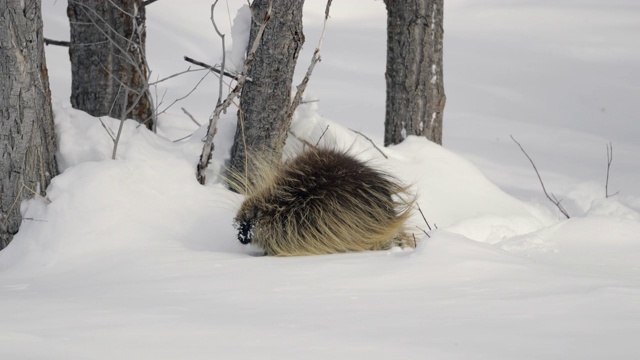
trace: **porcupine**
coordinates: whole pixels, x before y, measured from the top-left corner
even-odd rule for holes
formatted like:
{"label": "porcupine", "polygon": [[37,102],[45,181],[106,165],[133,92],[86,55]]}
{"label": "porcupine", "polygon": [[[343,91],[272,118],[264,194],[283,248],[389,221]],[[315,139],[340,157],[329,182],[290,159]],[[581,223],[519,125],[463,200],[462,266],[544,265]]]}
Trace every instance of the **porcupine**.
{"label": "porcupine", "polygon": [[[413,203],[413,198],[408,192],[408,188],[393,177],[343,151],[319,148],[311,148],[281,164],[267,161],[254,161],[255,169],[263,173],[251,181],[235,181],[245,186],[236,186],[246,197],[235,217],[234,224],[238,232],[238,240],[243,244],[252,244],[263,250],[267,255],[278,256],[312,255],[345,252],[388,249],[405,237],[403,231]],[[242,177],[231,176],[237,180]]]}

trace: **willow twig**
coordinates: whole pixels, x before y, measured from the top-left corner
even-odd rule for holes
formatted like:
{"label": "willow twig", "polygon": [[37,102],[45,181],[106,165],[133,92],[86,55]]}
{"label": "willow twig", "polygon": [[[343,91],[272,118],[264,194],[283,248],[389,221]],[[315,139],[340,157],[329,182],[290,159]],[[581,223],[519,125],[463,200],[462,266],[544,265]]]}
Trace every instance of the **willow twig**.
{"label": "willow twig", "polygon": [[548,193],[545,186],[540,174],[535,164],[531,158],[518,141],[512,136],[510,137],[518,146],[527,158],[531,164],[538,178],[544,193],[548,200],[550,200],[568,220],[570,216],[561,204],[561,200],[558,200],[555,195]]}
{"label": "willow twig", "polygon": [[388,159],[388,156],[379,148],[378,147],[373,140],[362,133],[353,129],[348,129],[351,131],[363,137],[369,141],[374,147],[374,148],[380,152],[385,159]]}

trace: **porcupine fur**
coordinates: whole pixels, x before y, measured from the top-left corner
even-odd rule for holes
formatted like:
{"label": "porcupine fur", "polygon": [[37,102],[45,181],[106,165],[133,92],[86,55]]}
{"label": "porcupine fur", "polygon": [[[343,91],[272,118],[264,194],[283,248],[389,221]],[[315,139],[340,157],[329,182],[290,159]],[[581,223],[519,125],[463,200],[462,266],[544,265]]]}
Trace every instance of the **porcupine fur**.
{"label": "porcupine fur", "polygon": [[259,175],[250,182],[237,175],[233,175],[237,189],[246,196],[234,220],[240,242],[244,244],[250,243],[264,251],[266,255],[283,256],[326,254],[345,252],[389,249],[403,237],[403,227],[414,201],[407,187],[388,174],[355,158],[346,152],[332,149],[310,148],[283,163],[261,160],[252,162]]}

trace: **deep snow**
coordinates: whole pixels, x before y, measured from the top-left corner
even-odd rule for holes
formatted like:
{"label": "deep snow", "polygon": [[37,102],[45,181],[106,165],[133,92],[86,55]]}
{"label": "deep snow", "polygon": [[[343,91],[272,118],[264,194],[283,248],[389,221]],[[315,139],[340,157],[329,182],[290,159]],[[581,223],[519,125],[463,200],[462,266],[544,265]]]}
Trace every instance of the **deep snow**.
{"label": "deep snow", "polygon": [[[163,115],[157,135],[126,121],[116,160],[110,160],[113,143],[98,120],[68,107],[68,62],[65,49],[47,47],[62,172],[48,188],[48,201],[33,199],[23,204],[25,221],[14,241],[0,255],[0,355],[4,359],[212,359],[325,359],[329,357],[359,359],[422,358],[451,359],[635,359],[640,353],[636,340],[640,334],[640,196],[638,186],[640,52],[632,35],[640,32],[640,6],[632,1],[456,1],[446,2],[445,81],[448,99],[445,117],[444,148],[415,137],[383,150],[387,160],[364,138],[347,129],[352,128],[380,141],[384,114],[384,6],[382,2],[335,1],[320,63],[308,89],[319,101],[300,107],[291,130],[314,144],[329,125],[323,144],[344,147],[415,185],[424,215],[439,228],[421,239],[417,249],[291,258],[260,257],[237,242],[230,222],[242,197],[225,190],[217,176],[231,145],[235,123],[232,110],[221,121],[207,187],[198,185],[193,174],[205,128],[198,128],[178,110],[182,105],[203,121],[213,109],[217,87],[211,75],[192,96]],[[159,1],[148,8],[150,63],[160,78],[185,67],[180,57],[188,55],[214,64],[221,56],[208,16],[209,2],[192,0],[179,2]],[[307,1],[304,18],[307,43],[297,69],[304,71],[320,30],[324,3]],[[573,217],[566,221],[543,196],[532,168],[508,135],[514,135],[534,158],[548,188],[561,198]],[[45,36],[65,39],[64,1],[44,1]],[[189,91],[202,73],[168,82],[165,104]],[[615,146],[610,187],[620,194],[604,199],[607,142]],[[230,32],[230,20],[243,1],[229,1],[229,14],[219,13],[220,21]],[[102,118],[107,126],[117,130],[118,120]],[[412,224],[424,229],[420,214],[414,214]],[[291,153],[300,146],[290,137],[287,145]],[[193,137],[179,142],[172,141],[195,131]]]}

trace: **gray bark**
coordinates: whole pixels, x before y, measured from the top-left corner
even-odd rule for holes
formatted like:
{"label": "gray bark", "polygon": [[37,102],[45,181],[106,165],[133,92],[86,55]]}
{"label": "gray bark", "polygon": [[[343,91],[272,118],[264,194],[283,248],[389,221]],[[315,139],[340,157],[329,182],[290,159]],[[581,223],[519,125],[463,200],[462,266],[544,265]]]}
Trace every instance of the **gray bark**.
{"label": "gray bark", "polygon": [[6,247],[18,231],[21,223],[20,204],[22,200],[33,197],[36,191],[42,196],[52,177],[58,173],[54,156],[56,147],[51,99],[44,49],[40,0],[24,0],[24,8],[18,0],[0,1],[0,84],[0,163],[0,249]]}
{"label": "gray bark", "polygon": [[70,43],[69,52],[72,69],[72,86],[71,103],[74,108],[84,111],[94,116],[109,116],[120,119],[124,106],[125,87],[130,90],[126,104],[127,109],[132,108],[125,117],[145,123],[148,128],[153,128],[153,107],[148,85],[148,71],[145,55],[146,32],[145,23],[145,8],[142,0],[68,0],[67,14],[70,22]]}
{"label": "gray bark", "polygon": [[[262,42],[258,48],[248,74],[252,80],[244,85],[241,96],[237,127],[229,167],[233,171],[240,174],[246,173],[251,174],[251,169],[245,169],[246,160],[255,154],[268,153],[280,157],[292,119],[286,114],[291,102],[292,80],[299,52],[304,42],[302,27],[302,16],[303,0],[273,0],[272,13],[262,36]],[[259,24],[255,23],[255,19],[263,19],[268,0],[254,0],[251,6],[254,14],[251,29],[249,44],[253,43]]]}
{"label": "gray bark", "polygon": [[444,91],[443,74],[443,0],[407,0],[403,1],[385,0],[388,15],[387,30],[387,58],[386,77],[387,87],[385,129],[385,146],[399,143],[409,135],[423,136],[442,145],[442,127],[443,113],[446,99]]}

